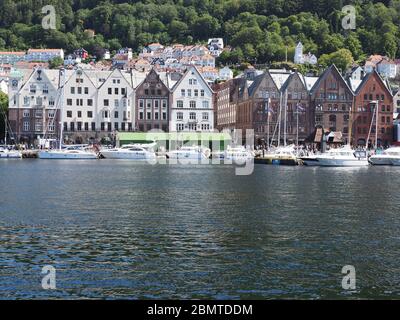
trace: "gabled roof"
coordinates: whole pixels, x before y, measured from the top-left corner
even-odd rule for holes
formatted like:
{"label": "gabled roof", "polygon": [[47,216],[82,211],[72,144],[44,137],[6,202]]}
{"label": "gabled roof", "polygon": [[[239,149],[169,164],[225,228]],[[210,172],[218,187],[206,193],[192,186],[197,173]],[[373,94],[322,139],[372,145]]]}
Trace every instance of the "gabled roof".
{"label": "gabled roof", "polygon": [[310,91],[310,92],[312,95],[319,86],[331,72],[336,73],[339,77],[339,78],[344,84],[350,92],[350,93],[354,95],[354,93],[352,89],[351,89],[349,85],[345,80],[337,68],[333,63],[330,67],[328,67],[318,79]]}
{"label": "gabled roof", "polygon": [[393,96],[392,90],[390,88],[385,80],[383,80],[379,73],[374,69],[372,72],[366,74],[357,88],[355,92],[356,95],[358,95],[361,90],[372,76],[376,75],[380,81],[384,84],[384,86],[389,94],[391,95],[389,96]]}
{"label": "gabled roof", "polygon": [[186,70],[183,75],[175,84],[172,88],[171,90],[173,93],[176,89],[187,75],[190,73],[188,72],[194,71],[198,74],[200,78],[208,89],[209,89],[212,94],[214,92],[202,75],[197,68],[198,67],[193,66],[189,66]]}

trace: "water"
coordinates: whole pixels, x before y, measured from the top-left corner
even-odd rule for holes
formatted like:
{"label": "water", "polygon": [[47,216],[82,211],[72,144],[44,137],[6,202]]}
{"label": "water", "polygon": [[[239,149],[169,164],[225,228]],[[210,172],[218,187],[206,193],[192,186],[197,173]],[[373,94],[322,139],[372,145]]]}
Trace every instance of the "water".
{"label": "water", "polygon": [[[157,166],[121,161],[46,161],[35,160],[9,161],[0,161],[0,299],[43,298],[90,298],[135,299],[161,298],[170,299],[202,298],[217,299],[259,299],[300,298],[307,299],[400,297],[400,196],[399,168],[392,167],[349,169],[268,166],[256,165],[252,176],[235,176],[233,166]],[[355,265],[358,289],[352,291],[343,290],[341,269],[345,265]],[[50,264],[57,269],[57,290],[43,290],[41,268]]]}

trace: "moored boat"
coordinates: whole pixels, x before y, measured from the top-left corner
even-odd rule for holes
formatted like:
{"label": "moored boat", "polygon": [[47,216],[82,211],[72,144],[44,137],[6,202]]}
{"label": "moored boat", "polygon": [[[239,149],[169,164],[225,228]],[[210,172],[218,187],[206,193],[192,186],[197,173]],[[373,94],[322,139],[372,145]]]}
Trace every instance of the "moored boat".
{"label": "moored boat", "polygon": [[400,147],[392,147],[387,149],[380,154],[377,154],[373,155],[369,158],[369,162],[373,165],[393,165],[393,162],[396,162],[396,159],[400,160]]}
{"label": "moored boat", "polygon": [[350,146],[347,145],[340,148],[331,149],[325,153],[315,156],[316,161],[317,159],[318,166],[333,167],[355,167],[368,166],[369,164],[367,157],[366,151],[358,151],[352,150]]}
{"label": "moored boat", "polygon": [[155,160],[157,157],[154,151],[151,150],[151,148],[147,148],[142,145],[125,145],[120,148],[104,149],[100,150],[100,155],[107,159],[136,160]]}

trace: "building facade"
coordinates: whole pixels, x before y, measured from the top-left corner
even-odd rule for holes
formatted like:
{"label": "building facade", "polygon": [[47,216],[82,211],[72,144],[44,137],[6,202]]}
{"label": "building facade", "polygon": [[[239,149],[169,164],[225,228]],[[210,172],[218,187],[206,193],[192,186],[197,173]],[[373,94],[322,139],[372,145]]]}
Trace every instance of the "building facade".
{"label": "building facade", "polygon": [[149,131],[155,129],[160,129],[166,132],[169,130],[169,114],[170,92],[169,88],[164,84],[160,77],[153,68],[142,83],[135,89],[136,121],[136,128],[140,131]]}
{"label": "building facade", "polygon": [[186,71],[180,80],[176,83],[172,89],[172,95],[170,117],[170,131],[214,131],[213,91],[196,68],[191,66]]}
{"label": "building facade", "polygon": [[[366,75],[357,89],[355,93],[353,128],[353,144],[357,145],[384,146],[390,146],[393,141],[393,97],[391,92],[385,82],[381,77],[376,70]],[[376,135],[378,139],[376,142]]]}
{"label": "building facade", "polygon": [[349,125],[350,111],[353,104],[353,100],[354,96],[353,92],[334,64],[325,70],[313,87],[310,92],[311,98],[311,111],[315,113],[312,116],[314,120],[314,125],[322,127],[325,131],[338,132],[342,132],[344,140],[348,142],[349,134]]}

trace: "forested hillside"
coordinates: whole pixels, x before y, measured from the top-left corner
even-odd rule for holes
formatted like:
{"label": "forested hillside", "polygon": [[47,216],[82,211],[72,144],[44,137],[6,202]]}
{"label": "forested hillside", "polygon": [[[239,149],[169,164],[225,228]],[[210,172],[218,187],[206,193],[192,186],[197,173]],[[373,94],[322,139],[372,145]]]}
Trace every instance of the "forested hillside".
{"label": "forested hillside", "polygon": [[[159,0],[126,1],[122,0],[108,1],[80,0],[0,0],[0,49],[17,50],[32,47],[61,47],[70,51],[82,46],[94,54],[100,48],[115,49],[126,46],[138,50],[146,44],[152,42],[167,44],[178,42],[188,44],[205,41],[210,37],[223,37],[226,43],[234,48],[233,52],[223,54],[220,61],[233,63],[246,61],[262,63],[284,60],[287,46],[289,58],[293,56],[294,48],[297,41],[302,41],[306,51],[310,51],[319,56],[336,52],[343,48],[349,49],[354,59],[359,60],[369,54],[376,53],[387,55],[392,58],[399,57],[400,21],[400,0],[382,1],[296,0]],[[351,2],[357,9],[357,25],[354,31],[343,30],[341,24],[342,15],[341,8]],[[42,17],[41,8],[49,4],[54,4],[57,14],[57,30],[43,30],[41,26]],[[97,35],[93,38],[84,32],[85,29],[94,29]]]}

